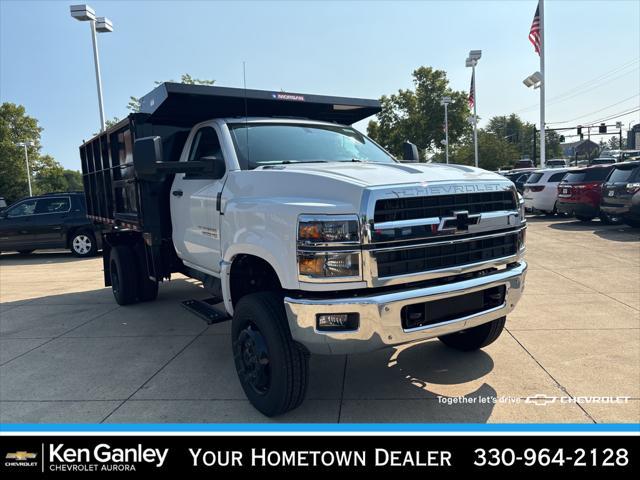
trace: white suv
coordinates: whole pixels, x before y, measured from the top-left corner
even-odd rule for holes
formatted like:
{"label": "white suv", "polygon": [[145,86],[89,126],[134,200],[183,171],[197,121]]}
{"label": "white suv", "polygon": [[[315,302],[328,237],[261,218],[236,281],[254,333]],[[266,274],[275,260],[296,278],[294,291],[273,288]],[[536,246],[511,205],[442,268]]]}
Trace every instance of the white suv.
{"label": "white suv", "polygon": [[524,198],[526,211],[534,213],[539,212],[554,214],[556,213],[556,204],[558,192],[557,187],[569,170],[566,168],[552,168],[535,171],[531,174],[524,186]]}

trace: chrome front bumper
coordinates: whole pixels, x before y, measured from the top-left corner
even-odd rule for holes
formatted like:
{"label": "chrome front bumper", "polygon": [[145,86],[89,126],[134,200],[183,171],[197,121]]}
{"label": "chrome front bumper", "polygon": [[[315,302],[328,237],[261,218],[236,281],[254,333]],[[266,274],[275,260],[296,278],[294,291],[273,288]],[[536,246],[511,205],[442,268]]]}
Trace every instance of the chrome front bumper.
{"label": "chrome front bumper", "polygon": [[[394,345],[437,337],[480,325],[504,316],[513,310],[523,291],[527,264],[521,260],[513,267],[488,275],[453,283],[389,293],[358,297],[314,300],[285,297],[285,307],[291,332],[294,340],[304,345],[311,353],[324,354],[344,354],[370,351]],[[401,323],[401,309],[408,305],[453,297],[503,285],[506,287],[504,303],[499,306],[471,315],[431,325],[405,330]],[[321,332],[316,329],[316,315],[329,313],[359,313],[360,321],[358,330],[346,332]]]}

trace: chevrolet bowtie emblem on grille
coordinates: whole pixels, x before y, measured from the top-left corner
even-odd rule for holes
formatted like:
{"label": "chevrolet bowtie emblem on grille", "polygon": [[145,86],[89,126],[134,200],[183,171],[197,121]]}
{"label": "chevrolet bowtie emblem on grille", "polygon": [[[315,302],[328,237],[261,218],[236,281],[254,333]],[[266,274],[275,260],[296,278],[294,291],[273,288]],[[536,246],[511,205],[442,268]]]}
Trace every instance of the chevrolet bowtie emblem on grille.
{"label": "chevrolet bowtie emblem on grille", "polygon": [[470,215],[468,211],[464,210],[465,211],[454,211],[452,217],[442,217],[438,228],[438,232],[464,232],[468,231],[468,226],[479,224],[481,215],[479,214],[474,214]]}
{"label": "chevrolet bowtie emblem on grille", "polygon": [[11,453],[7,453],[5,458],[7,459],[11,459],[21,461],[23,461],[36,458],[37,454],[24,451],[19,451]]}

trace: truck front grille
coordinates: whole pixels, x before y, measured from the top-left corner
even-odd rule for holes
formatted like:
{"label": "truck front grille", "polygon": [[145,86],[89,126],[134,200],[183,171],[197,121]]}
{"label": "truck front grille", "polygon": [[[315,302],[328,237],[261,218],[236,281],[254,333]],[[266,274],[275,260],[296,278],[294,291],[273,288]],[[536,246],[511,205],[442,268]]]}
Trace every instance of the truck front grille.
{"label": "truck front grille", "polygon": [[448,244],[426,245],[418,247],[407,247],[403,249],[378,250],[373,252],[377,264],[378,278],[424,272],[457,266],[493,260],[514,255],[518,252],[518,231],[495,237],[471,239],[457,243]]}
{"label": "truck front grille", "polygon": [[511,190],[502,191],[471,193],[403,198],[383,199],[376,202],[373,220],[377,223],[435,217],[444,217],[451,216],[454,211],[466,210],[469,214],[473,214],[504,210],[517,210],[516,198]]}

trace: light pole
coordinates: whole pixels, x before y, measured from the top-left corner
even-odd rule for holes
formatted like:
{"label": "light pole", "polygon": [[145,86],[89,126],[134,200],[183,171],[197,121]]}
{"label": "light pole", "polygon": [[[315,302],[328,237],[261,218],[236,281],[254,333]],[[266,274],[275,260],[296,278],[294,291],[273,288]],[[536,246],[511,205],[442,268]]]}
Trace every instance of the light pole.
{"label": "light pole", "polygon": [[107,17],[96,17],[95,12],[89,5],[82,5],[74,5],[70,6],[70,13],[72,17],[80,21],[89,21],[91,33],[93,49],[95,71],[97,87],[98,98],[100,119],[101,131],[105,131],[105,120],[102,91],[102,88],[96,32],[104,33],[113,32],[112,22]]}
{"label": "light pole", "polygon": [[482,52],[481,50],[471,50],[467,59],[466,60],[466,67],[472,67],[472,73],[473,107],[473,117],[474,139],[475,166],[479,167],[478,150],[477,127],[477,99],[476,90],[475,73],[475,69],[480,58],[481,58]]}
{"label": "light pole", "polygon": [[545,119],[544,96],[543,90],[544,86],[544,79],[543,74],[537,71],[532,74],[523,80],[523,84],[529,88],[533,87],[535,89],[540,88],[541,93],[540,100],[540,120],[541,124],[540,133],[540,167],[545,168],[545,146],[546,142],[545,127]]}
{"label": "light pole", "polygon": [[28,141],[24,142],[20,142],[16,144],[19,147],[23,147],[24,149],[26,167],[28,184],[29,196],[33,196],[32,190],[30,170],[29,166],[28,151],[28,147],[32,147],[36,144],[32,141]]}
{"label": "light pole", "polygon": [[444,106],[445,116],[445,138],[444,142],[446,155],[446,164],[449,164],[449,148],[448,125],[448,104],[451,103],[451,97],[447,96],[442,97],[440,104]]}

